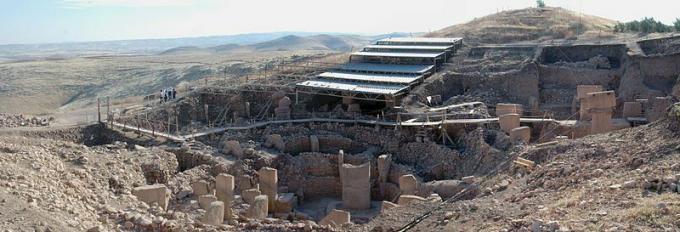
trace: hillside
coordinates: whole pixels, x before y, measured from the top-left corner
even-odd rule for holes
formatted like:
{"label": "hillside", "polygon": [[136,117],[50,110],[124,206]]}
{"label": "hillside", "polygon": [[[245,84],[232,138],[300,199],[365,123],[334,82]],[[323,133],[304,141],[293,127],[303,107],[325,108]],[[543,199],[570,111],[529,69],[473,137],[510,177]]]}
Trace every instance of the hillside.
{"label": "hillside", "polygon": [[450,26],[425,35],[431,37],[464,37],[466,42],[477,43],[507,43],[524,41],[558,39],[568,39],[588,31],[610,31],[616,21],[604,18],[580,13],[561,8],[556,8],[549,7],[545,8],[529,8],[505,11],[475,19],[467,23]]}

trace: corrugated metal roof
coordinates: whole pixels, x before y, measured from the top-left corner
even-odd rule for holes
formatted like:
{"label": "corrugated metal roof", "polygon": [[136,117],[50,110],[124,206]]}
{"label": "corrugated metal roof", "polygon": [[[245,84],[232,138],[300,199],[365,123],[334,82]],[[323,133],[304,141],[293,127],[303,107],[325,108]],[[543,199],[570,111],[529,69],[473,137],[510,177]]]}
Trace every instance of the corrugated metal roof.
{"label": "corrugated metal roof", "polygon": [[383,49],[404,50],[424,50],[443,51],[449,49],[450,49],[454,46],[438,46],[418,45],[369,45],[364,47],[366,48]]}
{"label": "corrugated metal roof", "polygon": [[444,54],[445,53],[417,53],[395,52],[355,52],[351,55],[366,56],[387,57],[395,57],[416,58],[435,58],[440,56]]}
{"label": "corrugated metal roof", "polygon": [[352,71],[369,72],[381,72],[404,73],[415,73],[422,74],[431,70],[435,66],[431,65],[408,65],[386,64],[362,63],[346,63],[337,67],[337,69],[342,70]]}
{"label": "corrugated metal roof", "polygon": [[354,73],[332,72],[326,72],[319,75],[317,77],[324,78],[339,79],[351,81],[360,81],[381,82],[385,83],[406,84],[411,84],[423,76],[421,75],[416,75],[382,74],[370,74]]}
{"label": "corrugated metal roof", "polygon": [[352,82],[347,82],[327,80],[309,80],[297,84],[297,86],[304,87],[308,87],[320,89],[340,91],[350,91],[359,93],[378,94],[393,95],[407,89],[409,87],[400,85],[382,84],[368,84]]}
{"label": "corrugated metal roof", "polygon": [[439,38],[419,37],[398,37],[394,38],[389,38],[378,40],[380,42],[405,42],[412,43],[416,42],[429,43],[455,43],[463,39],[461,38]]}

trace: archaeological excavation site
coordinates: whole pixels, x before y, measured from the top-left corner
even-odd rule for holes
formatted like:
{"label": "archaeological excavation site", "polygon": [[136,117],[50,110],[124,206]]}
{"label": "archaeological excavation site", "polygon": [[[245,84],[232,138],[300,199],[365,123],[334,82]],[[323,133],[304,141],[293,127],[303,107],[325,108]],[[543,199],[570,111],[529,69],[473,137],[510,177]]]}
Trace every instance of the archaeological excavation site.
{"label": "archaeological excavation site", "polygon": [[178,95],[161,99],[155,90],[140,101],[113,104],[116,96],[93,98],[97,111],[95,123],[71,127],[49,126],[33,129],[30,125],[49,124],[53,119],[30,119],[0,115],[0,164],[0,203],[0,231],[535,231],[680,231],[680,103],[680,36],[674,34],[652,37],[536,41],[519,43],[483,43],[479,40],[434,34],[417,37],[396,37],[381,39],[338,57],[339,62],[294,61],[265,66],[261,74],[226,80],[217,73],[212,82],[200,80],[191,85],[177,87]]}

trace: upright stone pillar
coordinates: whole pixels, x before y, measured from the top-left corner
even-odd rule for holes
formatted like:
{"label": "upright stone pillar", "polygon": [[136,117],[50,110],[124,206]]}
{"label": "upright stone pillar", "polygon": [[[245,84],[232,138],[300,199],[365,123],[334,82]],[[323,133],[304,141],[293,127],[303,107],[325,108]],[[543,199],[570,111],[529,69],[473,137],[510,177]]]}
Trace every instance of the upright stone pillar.
{"label": "upright stone pillar", "polygon": [[389,172],[391,164],[391,154],[384,154],[379,156],[377,161],[378,167],[379,182],[382,183],[386,183],[389,175]]}
{"label": "upright stone pillar", "polygon": [[275,108],[275,113],[278,120],[285,120],[290,119],[291,112],[290,108],[291,102],[290,98],[286,96],[283,96],[278,102],[278,107]]}
{"label": "upright stone pillar", "polygon": [[610,131],[612,128],[611,121],[613,109],[616,105],[615,95],[614,91],[606,91],[604,92],[596,92],[587,94],[588,107],[588,112],[591,116],[592,119],[591,124],[591,134],[602,133]]}
{"label": "upright stone pillar", "polygon": [[647,116],[648,122],[653,122],[661,118],[667,113],[666,109],[672,104],[672,100],[668,97],[654,97],[656,98],[652,98],[648,101],[651,103],[651,109],[647,112]]}
{"label": "upright stone pillar", "polygon": [[207,208],[202,220],[203,223],[211,225],[218,226],[222,224],[224,220],[225,206],[224,202],[219,201],[215,201],[211,203],[210,204],[208,208]]}
{"label": "upright stone pillar", "polygon": [[358,166],[347,164],[342,164],[341,169],[342,194],[343,208],[361,210],[370,208],[370,163],[366,163]]}
{"label": "upright stone pillar", "polygon": [[319,152],[319,140],[317,136],[315,135],[310,135],[310,151],[313,152]]}
{"label": "upright stone pillar", "polygon": [[268,197],[268,209],[274,209],[274,205],[278,196],[278,183],[277,170],[273,168],[267,167],[263,167],[258,171],[260,187],[261,192]]}
{"label": "upright stone pillar", "polygon": [[234,187],[235,189],[234,181],[234,177],[230,175],[226,174],[219,174],[216,178],[216,196],[218,200],[224,202],[224,217],[228,220],[232,220],[232,211],[231,206],[233,201],[234,195]]}
{"label": "upright stone pillar", "polygon": [[342,166],[344,163],[344,152],[343,150],[339,150],[338,157],[338,172],[339,170],[341,181],[343,176],[342,173],[343,169]]}
{"label": "upright stone pillar", "polygon": [[505,132],[509,134],[511,130],[520,126],[520,118],[519,114],[504,114],[506,115],[501,115],[499,118],[499,122],[501,129]]}
{"label": "upright stone pillar", "polygon": [[247,214],[249,218],[253,219],[257,219],[261,220],[266,218],[268,213],[269,208],[268,207],[269,201],[267,195],[260,195],[255,197],[253,202],[248,210]]}
{"label": "upright stone pillar", "polygon": [[601,85],[578,85],[577,88],[577,92],[576,99],[579,103],[580,104],[579,111],[580,120],[587,120],[591,119],[591,117],[588,111],[589,107],[588,102],[588,94],[590,93],[603,91],[603,89]]}
{"label": "upright stone pillar", "polygon": [[641,117],[642,115],[642,103],[638,102],[624,102],[623,109],[623,115],[621,115],[625,118],[632,117]]}

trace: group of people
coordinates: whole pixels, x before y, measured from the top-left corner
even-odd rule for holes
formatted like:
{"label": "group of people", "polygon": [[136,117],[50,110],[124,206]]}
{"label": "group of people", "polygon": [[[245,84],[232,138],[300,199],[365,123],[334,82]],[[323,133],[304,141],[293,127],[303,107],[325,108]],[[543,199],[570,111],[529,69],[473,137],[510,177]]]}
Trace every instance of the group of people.
{"label": "group of people", "polygon": [[177,92],[176,89],[171,87],[171,88],[162,89],[160,92],[160,101],[161,103],[166,102],[170,100],[175,99],[176,97]]}

